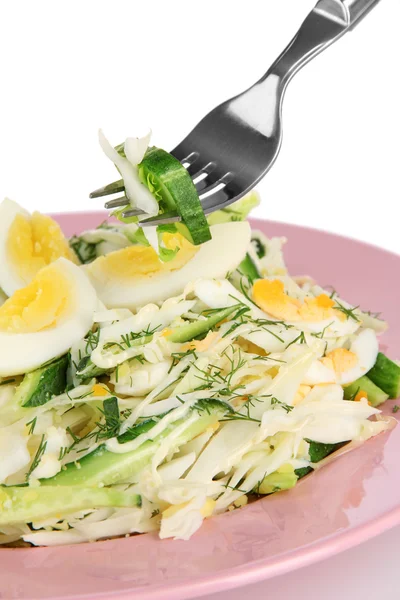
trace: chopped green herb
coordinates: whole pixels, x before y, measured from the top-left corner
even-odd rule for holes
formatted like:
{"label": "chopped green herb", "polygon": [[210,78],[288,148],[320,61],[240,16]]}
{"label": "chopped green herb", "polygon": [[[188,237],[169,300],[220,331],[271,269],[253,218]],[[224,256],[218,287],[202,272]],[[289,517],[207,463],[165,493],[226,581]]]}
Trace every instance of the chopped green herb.
{"label": "chopped green herb", "polygon": [[289,343],[286,347],[287,350],[291,345],[298,343],[297,342],[301,344],[306,344],[306,341],[304,332],[302,331],[298,337],[297,337]]}
{"label": "chopped green herb", "polygon": [[347,319],[351,319],[355,321],[356,322],[360,322],[360,320],[354,312],[355,311],[360,308],[358,306],[351,308],[347,308],[336,299],[336,305],[332,308],[343,313],[347,318]]}
{"label": "chopped green herb", "polygon": [[84,240],[78,236],[74,236],[69,240],[69,244],[82,264],[87,264],[93,262],[97,257],[97,251],[96,253],[97,243],[89,243]]}
{"label": "chopped green herb", "polygon": [[400,406],[396,404],[396,405],[393,406],[392,411],[393,413],[397,413],[400,409]]}
{"label": "chopped green herb", "polygon": [[43,434],[38,448],[30,467],[26,475],[26,480],[28,480],[30,476],[38,466],[46,450],[47,445],[47,441],[44,441],[45,435]]}
{"label": "chopped green herb", "polygon": [[288,413],[292,411],[294,407],[283,402],[279,400],[275,397],[272,397],[271,400],[271,405],[274,409],[277,405],[278,406],[282,408]]}
{"label": "chopped green herb", "polygon": [[37,416],[26,424],[27,428],[28,426],[28,434],[31,435],[33,434],[36,426],[37,421]]}

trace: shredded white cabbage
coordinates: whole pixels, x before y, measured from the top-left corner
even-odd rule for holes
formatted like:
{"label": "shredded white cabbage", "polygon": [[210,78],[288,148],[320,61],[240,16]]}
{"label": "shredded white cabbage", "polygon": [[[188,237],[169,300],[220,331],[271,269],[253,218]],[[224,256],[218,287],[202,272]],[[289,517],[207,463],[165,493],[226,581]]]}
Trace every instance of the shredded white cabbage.
{"label": "shredded white cabbage", "polygon": [[[261,492],[263,480],[278,473],[284,489],[294,486],[300,469],[320,467],[328,458],[312,463],[313,452],[323,444],[334,450],[339,444],[357,445],[393,427],[393,419],[382,417],[379,407],[374,407],[362,393],[345,400],[343,386],[354,383],[374,366],[378,351],[377,336],[386,324],[304,278],[295,280],[287,273],[282,254],[283,238],[268,239],[256,232],[248,254],[263,279],[280,283],[288,300],[272,302],[268,295],[257,302],[252,281],[239,270],[222,280],[206,279],[192,281],[179,297],[142,307],[136,314],[127,309],[109,309],[100,303],[94,315],[95,328],[71,347],[67,376],[68,390],[27,409],[14,401],[22,378],[0,385],[0,483],[12,486],[28,481],[30,497],[35,499],[35,490],[47,490],[65,477],[64,484],[77,485],[77,494],[101,490],[119,495],[109,504],[87,500],[74,512],[49,513],[47,518],[35,518],[35,500],[31,501],[32,516],[20,522],[0,520],[0,545],[21,539],[34,545],[63,545],[157,530],[161,538],[188,539],[209,516],[241,506]],[[157,212],[156,202],[139,180],[137,167],[147,148],[150,137],[125,140],[125,159],[99,133],[102,147],[121,172],[130,201],[150,214]],[[104,253],[126,245],[129,239],[123,225],[112,229],[89,230],[80,237],[88,243],[113,245],[98,249]],[[312,307],[299,318],[288,320],[284,309],[288,302],[297,307]],[[147,230],[149,243],[158,249],[157,232]],[[4,511],[13,511],[13,502],[2,497]],[[211,325],[209,320],[223,310],[225,315]],[[132,497],[137,494],[140,499],[135,506]]]}

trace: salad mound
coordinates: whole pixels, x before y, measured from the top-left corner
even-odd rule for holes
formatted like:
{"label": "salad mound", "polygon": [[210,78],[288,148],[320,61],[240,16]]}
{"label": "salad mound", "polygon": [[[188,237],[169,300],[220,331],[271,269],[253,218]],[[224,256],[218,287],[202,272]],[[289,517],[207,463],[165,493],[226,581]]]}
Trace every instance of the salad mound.
{"label": "salad mound", "polygon": [[[177,225],[164,226],[146,236],[136,223],[107,222],[66,240],[50,217],[33,219],[42,229],[28,228],[30,214],[9,199],[0,205],[0,286],[3,290],[0,311],[0,544],[47,546],[92,541],[111,537],[157,531],[160,537],[187,540],[213,515],[237,509],[262,496],[289,490],[328,459],[394,427],[395,419],[381,415],[380,405],[400,393],[400,366],[379,351],[378,338],[387,324],[306,277],[292,277],[287,271],[282,253],[285,238],[268,238],[258,231],[251,231],[246,217],[259,198],[254,192],[233,206],[209,216],[194,233],[206,237],[200,244]],[[141,184],[132,168],[121,162],[103,140],[103,146],[129,180],[133,191]],[[25,230],[18,253],[8,251],[21,222]],[[18,256],[29,257],[29,280],[22,279]],[[140,159],[128,145],[131,166]],[[143,207],[148,196],[141,195]]]}

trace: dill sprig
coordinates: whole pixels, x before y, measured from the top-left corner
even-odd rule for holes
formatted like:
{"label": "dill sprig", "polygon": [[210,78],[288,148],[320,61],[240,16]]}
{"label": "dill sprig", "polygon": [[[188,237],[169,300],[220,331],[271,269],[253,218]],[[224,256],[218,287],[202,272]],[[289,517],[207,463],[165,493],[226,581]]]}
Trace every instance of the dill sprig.
{"label": "dill sprig", "polygon": [[332,322],[325,326],[322,331],[321,331],[317,333],[311,333],[312,336],[319,339],[323,339],[326,331],[334,322],[332,320]]}
{"label": "dill sprig", "polygon": [[171,353],[172,362],[170,367],[168,371],[168,375],[171,372],[174,367],[178,365],[181,360],[186,357],[193,356],[194,361],[195,359],[196,361],[198,357],[195,351],[195,349],[190,349],[185,352],[179,352]]}
{"label": "dill sprig", "polygon": [[29,469],[26,475],[26,480],[28,480],[33,471],[37,468],[46,450],[47,445],[47,441],[45,441],[45,435],[43,434],[38,448]]}
{"label": "dill sprig", "polygon": [[347,308],[336,299],[336,305],[332,308],[343,313],[347,318],[347,320],[351,319],[359,323],[360,319],[353,312],[360,308],[358,306],[351,308]]}
{"label": "dill sprig", "polygon": [[33,417],[35,418],[25,424],[28,429],[28,434],[31,435],[33,434],[36,426],[37,421],[37,417]]}
{"label": "dill sprig", "polygon": [[232,486],[227,483],[222,486],[228,489],[235,491],[238,491],[244,494],[246,494],[249,492],[244,490],[243,490],[238,487],[240,485],[240,481],[236,486]]}
{"label": "dill sprig", "polygon": [[264,328],[267,326],[280,326],[287,330],[293,328],[294,326],[286,323],[286,322],[282,320],[263,319],[259,318],[261,319],[250,319],[250,323],[251,322],[258,326],[262,328]]}
{"label": "dill sprig", "polygon": [[297,337],[289,343],[286,347],[287,350],[291,345],[298,343],[301,344],[306,344],[306,341],[304,331],[300,332],[299,336]]}
{"label": "dill sprig", "polygon": [[142,330],[139,332],[130,332],[126,334],[121,334],[121,345],[125,345],[127,348],[132,346],[132,342],[136,342],[144,338],[143,343],[146,343],[145,338],[152,336],[158,329],[158,325],[151,329],[149,325],[147,328]]}
{"label": "dill sprig", "polygon": [[69,450],[68,447],[61,447],[59,452],[58,459],[60,461],[62,461],[66,455],[67,455]]}
{"label": "dill sprig", "polygon": [[271,361],[279,363],[286,364],[287,361],[283,360],[268,356],[263,356],[259,355],[261,356],[256,356],[253,360],[267,361]]}
{"label": "dill sprig", "polygon": [[221,422],[236,421],[247,421],[254,422],[260,424],[262,420],[255,418],[251,417],[247,415],[239,413],[240,412],[236,412],[234,413],[233,413],[228,417],[221,419]]}
{"label": "dill sprig", "polygon": [[275,397],[272,397],[271,400],[271,405],[274,410],[275,407],[279,407],[282,408],[288,413],[292,411],[294,407],[294,406],[289,405],[281,401]]}
{"label": "dill sprig", "polygon": [[238,349],[233,349],[233,355],[231,358],[227,353],[227,348],[221,355],[226,357],[230,365],[230,369],[226,375],[223,374],[222,368],[212,364],[209,365],[208,370],[203,370],[194,365],[199,374],[195,377],[204,382],[203,384],[196,388],[196,391],[208,389],[218,388],[217,391],[218,395],[225,396],[232,396],[235,392],[237,390],[244,386],[239,385],[232,387],[232,380],[235,374],[246,364],[246,360],[242,356],[240,348]]}
{"label": "dill sprig", "polygon": [[118,404],[118,399],[115,397],[104,399],[103,404],[103,410],[99,409],[104,416],[105,421],[104,423],[98,422],[96,423],[98,430],[96,433],[96,441],[117,437],[120,431],[121,423],[121,417]]}
{"label": "dill sprig", "polygon": [[260,492],[260,487],[264,480],[266,476],[266,472],[265,472],[262,478],[258,481],[256,485],[253,489],[253,493],[257,495],[257,496],[261,496],[262,495]]}
{"label": "dill sprig", "polygon": [[152,341],[152,337],[159,327],[157,326],[152,329],[149,327],[139,332],[130,332],[126,334],[121,334],[121,341],[111,341],[104,344],[103,349],[108,350],[112,348],[117,348],[123,353],[127,348],[131,348],[133,346],[137,346],[144,345]]}
{"label": "dill sprig", "polygon": [[85,353],[88,354],[92,352],[96,349],[99,342],[100,334],[100,329],[98,328],[95,332],[91,331],[89,331],[86,337],[86,342]]}

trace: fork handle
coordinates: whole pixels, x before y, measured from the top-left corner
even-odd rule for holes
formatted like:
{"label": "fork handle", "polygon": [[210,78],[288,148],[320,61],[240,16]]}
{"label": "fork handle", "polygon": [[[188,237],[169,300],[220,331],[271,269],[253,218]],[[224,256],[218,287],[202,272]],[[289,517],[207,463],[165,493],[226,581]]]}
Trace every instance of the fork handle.
{"label": "fork handle", "polygon": [[276,60],[262,79],[266,79],[271,74],[277,75],[284,87],[294,74],[308,62],[360,22],[363,17],[381,0],[320,0],[308,15],[295,36],[286,48]]}

